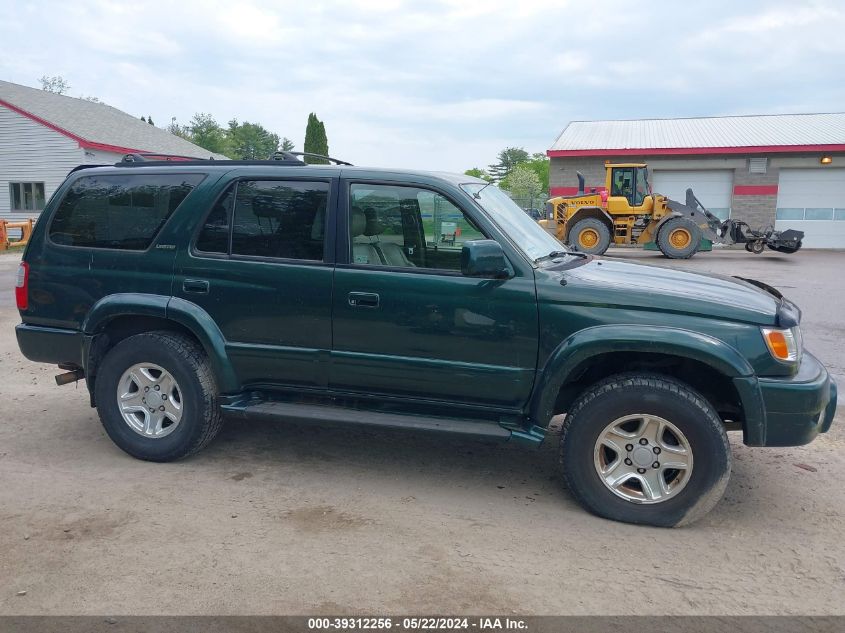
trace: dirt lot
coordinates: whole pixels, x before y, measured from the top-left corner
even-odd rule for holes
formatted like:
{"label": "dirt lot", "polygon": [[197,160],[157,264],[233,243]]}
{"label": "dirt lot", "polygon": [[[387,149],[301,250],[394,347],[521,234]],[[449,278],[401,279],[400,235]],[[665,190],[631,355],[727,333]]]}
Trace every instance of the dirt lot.
{"label": "dirt lot", "polygon": [[[84,387],[53,385],[54,368],[29,363],[19,355],[12,330],[18,318],[7,289],[0,294],[0,394],[5,414],[0,430],[0,614],[250,614],[358,613],[683,614],[845,614],[845,484],[845,416],[842,408],[831,432],[805,448],[749,449],[733,436],[734,472],[724,500],[701,522],[679,531],[634,527],[593,518],[577,506],[555,476],[555,437],[539,450],[448,438],[356,429],[317,429],[294,425],[230,423],[211,447],[181,464],[155,465],[133,460],[112,445],[88,405]],[[759,278],[780,288],[804,308],[805,342],[845,384],[845,252],[804,252],[792,257],[720,251],[672,265]],[[0,254],[0,288],[11,285],[17,257]],[[659,255],[618,250],[611,256],[667,264]]]}

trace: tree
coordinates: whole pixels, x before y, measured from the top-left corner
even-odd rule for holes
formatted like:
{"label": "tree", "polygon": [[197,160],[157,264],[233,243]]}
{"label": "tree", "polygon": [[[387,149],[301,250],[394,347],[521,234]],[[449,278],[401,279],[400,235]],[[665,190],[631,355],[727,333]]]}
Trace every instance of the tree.
{"label": "tree", "polygon": [[508,190],[511,194],[513,198],[533,198],[538,197],[543,190],[540,180],[536,173],[526,164],[518,164],[511,172],[500,184],[502,188]]}
{"label": "tree", "polygon": [[227,154],[230,158],[244,160],[264,160],[278,150],[279,144],[279,139],[278,135],[271,133],[260,125],[247,122],[241,123],[234,119],[229,122],[227,133],[229,150]]}
{"label": "tree", "polygon": [[529,161],[525,162],[524,165],[536,173],[540,181],[541,187],[543,192],[549,192],[549,172],[550,162],[547,156],[542,153],[534,153]]}
{"label": "tree", "polygon": [[293,151],[295,147],[292,141],[285,136],[281,141],[279,150],[284,151]]}
{"label": "tree", "polygon": [[[318,154],[327,156],[329,151],[327,138],[324,124],[317,117],[313,112],[309,114],[307,125],[303,149],[304,152]],[[329,164],[326,159],[305,156],[305,162],[313,164]]]}
{"label": "tree", "polygon": [[39,79],[43,90],[49,92],[61,95],[64,94],[70,90],[70,84],[60,76],[49,77],[45,75]]}
{"label": "tree", "polygon": [[489,182],[492,181],[492,177],[485,170],[475,167],[465,171],[464,174],[468,176],[479,178],[483,179]]}
{"label": "tree", "polygon": [[179,125],[177,122],[175,117],[171,117],[171,122],[166,128],[167,131],[176,136],[178,136],[187,140],[191,140],[189,131],[186,126]]}
{"label": "tree", "polygon": [[149,125],[154,125],[154,124],[153,120],[151,116],[148,116],[147,121]]}
{"label": "tree", "polygon": [[145,123],[147,123],[147,122],[146,118],[142,115],[140,118],[141,121]]}
{"label": "tree", "polygon": [[222,128],[210,114],[204,113],[196,113],[187,127],[186,131],[188,140],[211,152],[221,154],[226,154],[228,147],[226,131]]}
{"label": "tree", "polygon": [[507,147],[497,155],[498,162],[489,166],[488,171],[494,182],[498,182],[507,177],[516,166],[529,160],[529,154],[522,148]]}

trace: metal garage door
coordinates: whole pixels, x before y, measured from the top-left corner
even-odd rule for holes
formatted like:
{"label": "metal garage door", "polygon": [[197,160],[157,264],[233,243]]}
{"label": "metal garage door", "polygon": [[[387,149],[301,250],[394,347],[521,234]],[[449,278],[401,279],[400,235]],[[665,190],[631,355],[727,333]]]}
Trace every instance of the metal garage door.
{"label": "metal garage door", "polygon": [[686,198],[686,188],[692,188],[699,201],[710,211],[722,219],[729,217],[733,182],[733,170],[669,171],[654,171],[652,178],[652,186],[654,191],[680,202],[684,202]]}
{"label": "metal garage door", "polygon": [[776,229],[794,228],[805,232],[803,246],[813,248],[845,248],[845,169],[815,168],[811,169],[781,169],[778,188]]}

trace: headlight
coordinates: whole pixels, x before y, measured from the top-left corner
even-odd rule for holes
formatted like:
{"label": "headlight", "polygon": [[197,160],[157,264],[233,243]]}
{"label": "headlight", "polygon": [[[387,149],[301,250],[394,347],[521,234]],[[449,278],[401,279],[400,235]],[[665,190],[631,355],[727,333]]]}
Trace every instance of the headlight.
{"label": "headlight", "polygon": [[802,341],[800,327],[796,326],[790,329],[766,328],[761,328],[761,332],[769,350],[773,357],[780,361],[793,363],[798,361],[801,353]]}

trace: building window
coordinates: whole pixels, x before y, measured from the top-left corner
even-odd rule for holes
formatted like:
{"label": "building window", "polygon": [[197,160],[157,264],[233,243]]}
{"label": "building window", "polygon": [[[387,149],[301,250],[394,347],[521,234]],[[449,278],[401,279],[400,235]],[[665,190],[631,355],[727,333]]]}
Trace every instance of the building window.
{"label": "building window", "polygon": [[845,209],[821,208],[776,208],[776,220],[796,220],[819,221],[845,220]]}
{"label": "building window", "polygon": [[40,211],[44,209],[45,203],[45,184],[42,182],[14,182],[9,183],[11,208],[12,211]]}

